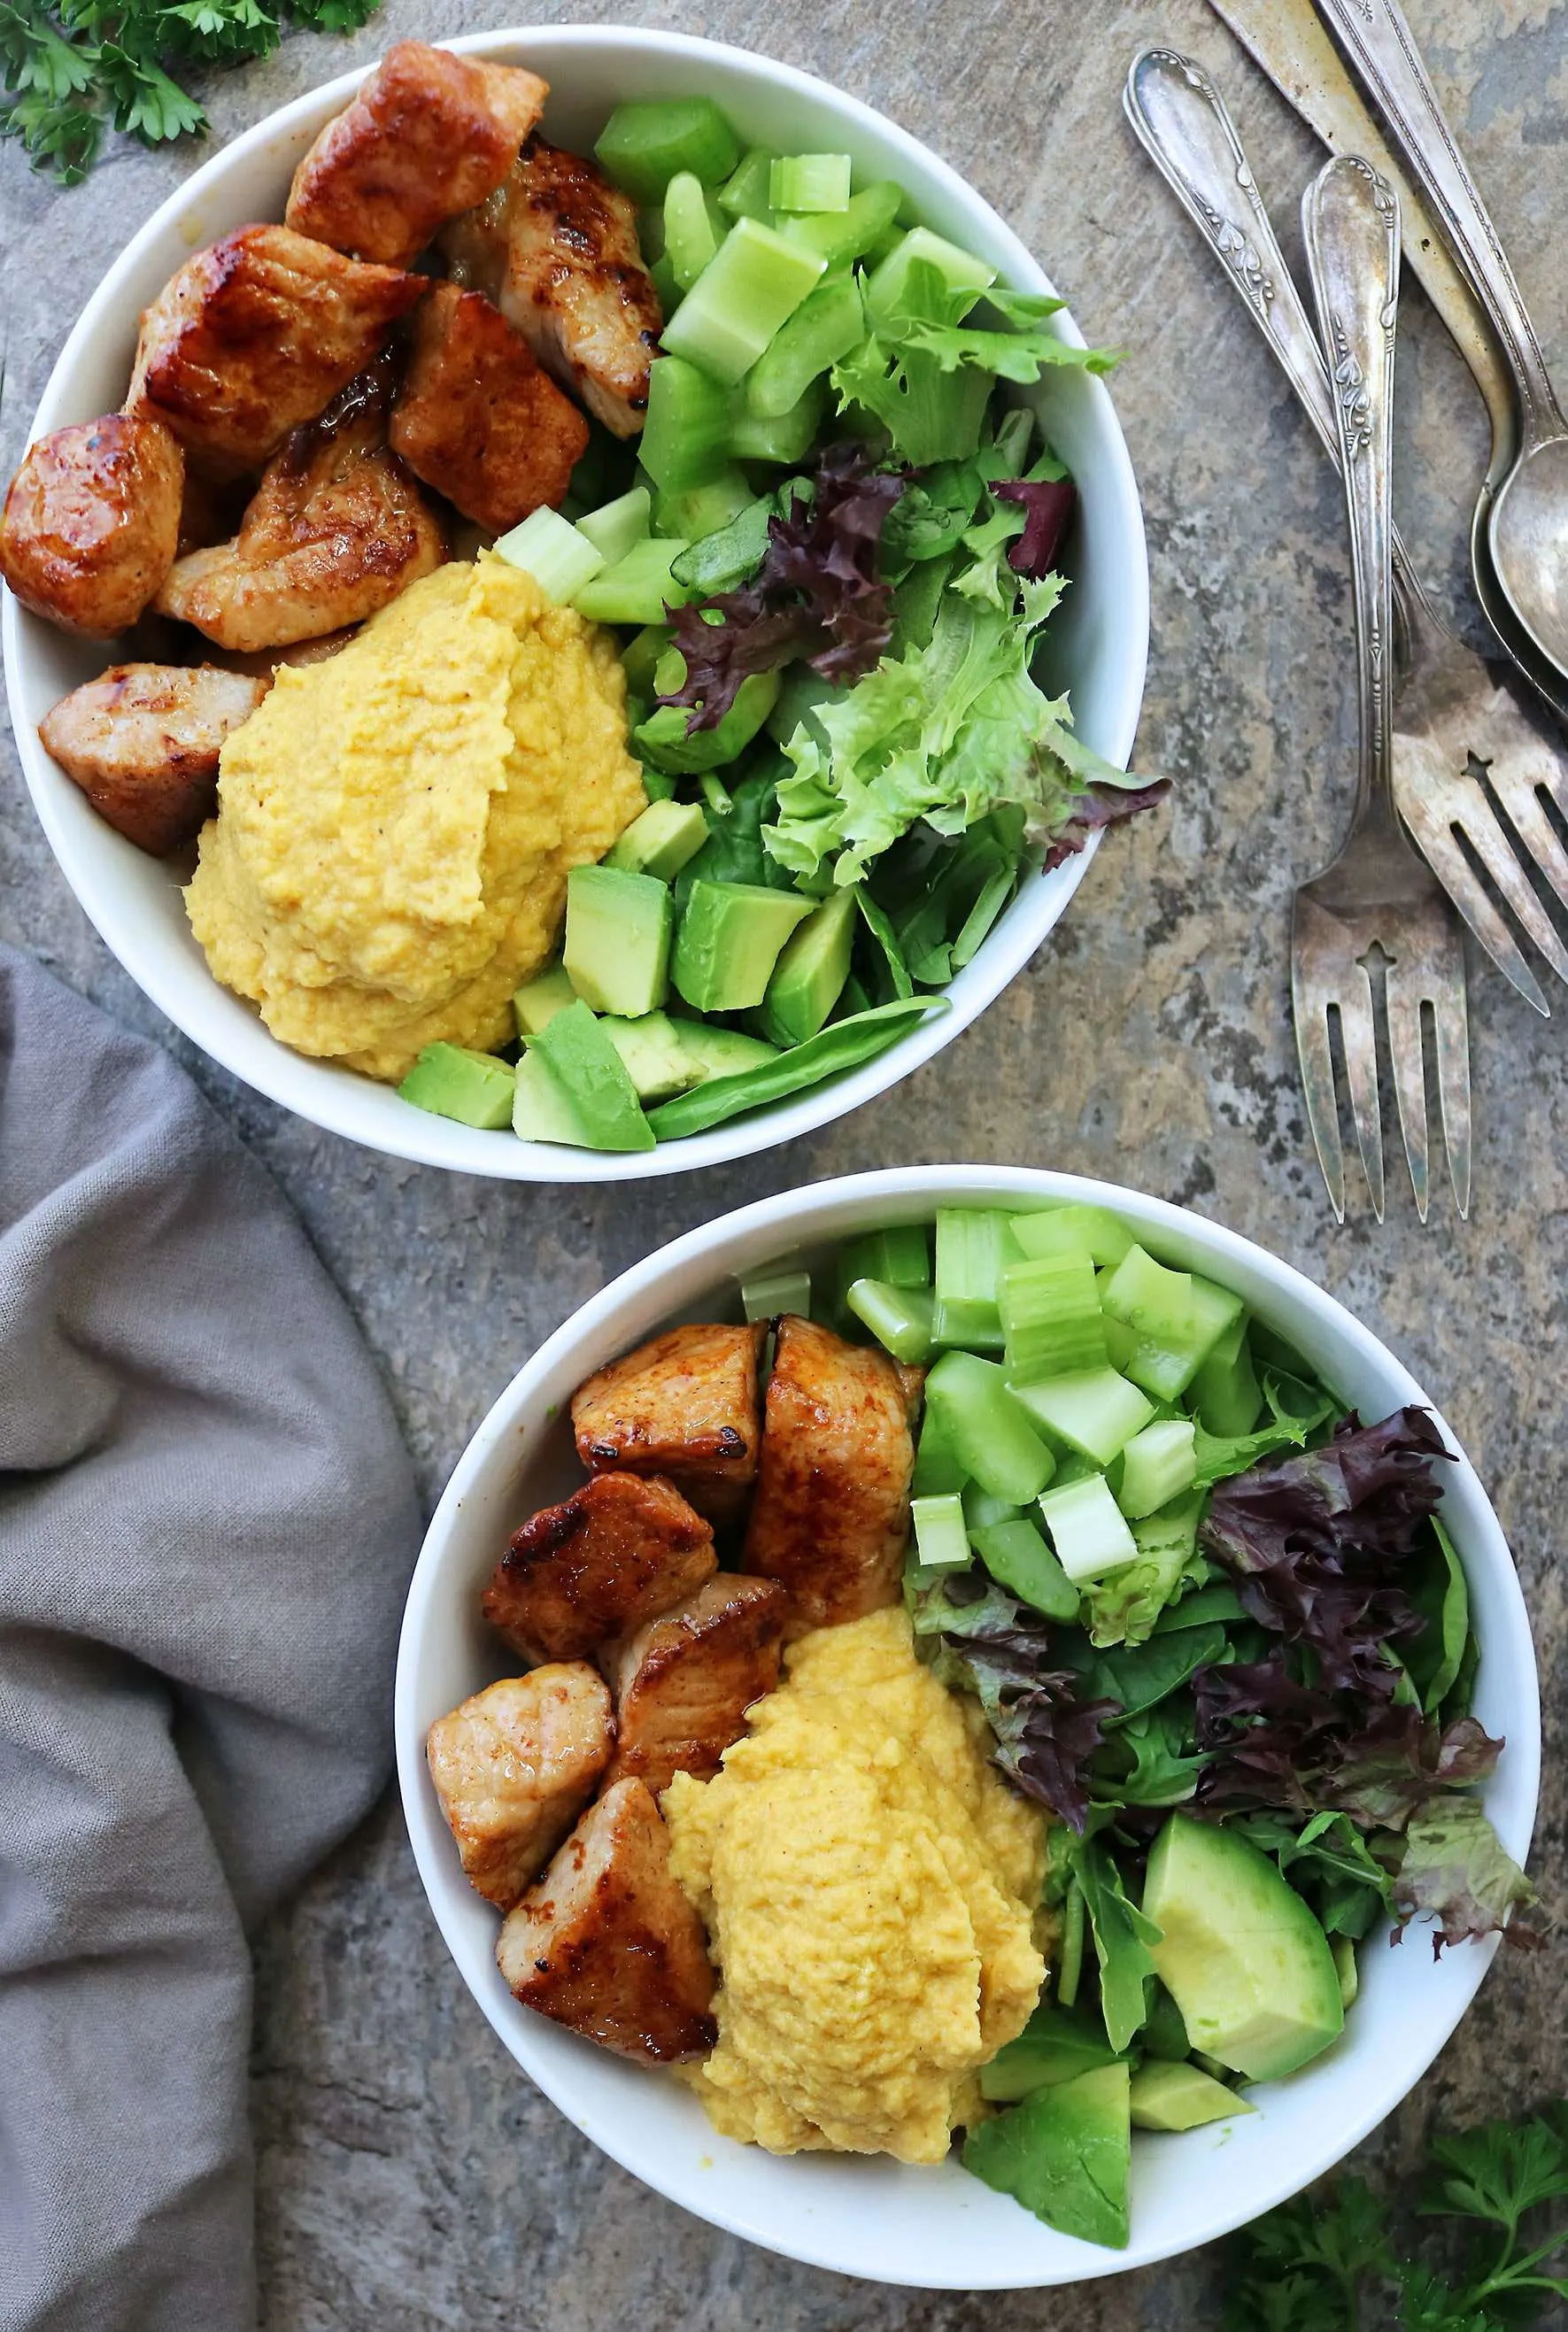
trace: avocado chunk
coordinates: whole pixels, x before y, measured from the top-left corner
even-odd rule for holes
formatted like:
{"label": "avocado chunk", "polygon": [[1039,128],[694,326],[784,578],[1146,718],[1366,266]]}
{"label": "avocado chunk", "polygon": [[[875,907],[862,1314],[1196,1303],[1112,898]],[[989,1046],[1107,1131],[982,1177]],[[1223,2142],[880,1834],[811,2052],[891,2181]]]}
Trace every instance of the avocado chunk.
{"label": "avocado chunk", "polygon": [[762,1017],[765,1032],[777,1045],[790,1046],[805,1042],[824,1026],[846,981],[859,908],[854,888],[837,891],[817,907],[787,941],[769,983],[763,1001]]}
{"label": "avocado chunk", "polygon": [[711,1078],[743,1074],[778,1056],[775,1047],[741,1030],[720,1025],[682,1019],[672,1024],[677,1041],[694,1071],[690,1082],[696,1085]]}
{"label": "avocado chunk", "polygon": [[655,1137],[644,1114],[635,1085],[618,1052],[587,1004],[580,999],[554,1016],[543,1029],[527,1039],[530,1055],[540,1055],[580,1121],[582,1146],[609,1151],[642,1151],[654,1149]]}
{"label": "avocado chunk", "polygon": [[[781,683],[778,671],[751,673],[741,682],[733,701],[712,729],[691,729],[692,711],[686,707],[663,702],[632,731],[636,748],[647,761],[674,775],[694,774],[720,768],[735,760],[757,734],[775,705]],[[655,682],[660,695],[668,695],[684,684],[685,666],[678,650],[669,650],[660,661]]]}
{"label": "avocado chunk", "polygon": [[586,1147],[596,1147],[570,1094],[538,1053],[525,1052],[516,1069],[512,1128],[519,1139]]}
{"label": "avocado chunk", "polygon": [[1149,2012],[1138,2040],[1147,2057],[1178,2062],[1189,2058],[1191,2045],[1180,2011],[1168,1991],[1155,1979],[1150,1984]]}
{"label": "avocado chunk", "polygon": [[1340,1980],[1327,1938],[1309,1908],[1260,1849],[1231,1830],[1173,1813],[1151,1849],[1142,1908],[1162,1931],[1162,1941],[1151,1948],[1157,1974],[1176,2002],[1193,2048],[1256,2080],[1274,2079],[1293,2071],[1328,2047],[1343,2028]]}
{"label": "avocado chunk", "polygon": [[512,1118],[515,1083],[512,1066],[492,1056],[439,1041],[425,1047],[397,1089],[401,1097],[417,1107],[477,1129],[492,1130],[505,1126]]}
{"label": "avocado chunk", "polygon": [[698,880],[693,884],[676,933],[672,970],[674,986],[685,1001],[702,1012],[744,1011],[761,1005],[780,952],[793,931],[811,913],[812,902],[800,894],[760,885]]}
{"label": "avocado chunk", "polygon": [[676,1025],[661,1010],[632,1019],[604,1016],[598,1024],[621,1057],[641,1100],[646,1104],[674,1097],[701,1080],[702,1072],[683,1047]]}
{"label": "avocado chunk", "polygon": [[1131,2121],[1133,2127],[1179,2133],[1256,2109],[1225,2085],[1190,2063],[1151,2060],[1133,2074],[1130,2086]]}
{"label": "avocado chunk", "polygon": [[1015,2109],[980,2125],[969,2136],[961,2155],[965,2168],[997,2190],[1011,2195],[1037,2216],[1065,2233],[1104,2246],[1124,2249],[1130,2235],[1129,2200],[1131,2154],[1129,2069],[1123,2061],[1084,2072],[1056,2086],[1038,2089]]}
{"label": "avocado chunk", "polygon": [[667,997],[670,948],[674,927],[674,903],[668,885],[653,876],[599,865],[573,868],[568,878],[563,964],[575,993],[594,1010],[634,1018],[661,1007]]}
{"label": "avocado chunk", "polygon": [[667,799],[654,802],[622,834],[603,863],[611,868],[646,874],[668,883],[704,846],[709,837],[708,824],[701,805]]}
{"label": "avocado chunk", "polygon": [[1083,2073],[1119,2062],[1102,2031],[1086,2019],[1048,2003],[1037,2007],[1023,2032],[1005,2046],[980,2072],[981,2096],[989,2101],[1012,2104],[1041,2088],[1058,2087]]}
{"label": "avocado chunk", "polygon": [[513,1013],[519,1037],[525,1038],[542,1028],[553,1016],[576,1000],[576,994],[563,964],[558,963],[513,992]]}

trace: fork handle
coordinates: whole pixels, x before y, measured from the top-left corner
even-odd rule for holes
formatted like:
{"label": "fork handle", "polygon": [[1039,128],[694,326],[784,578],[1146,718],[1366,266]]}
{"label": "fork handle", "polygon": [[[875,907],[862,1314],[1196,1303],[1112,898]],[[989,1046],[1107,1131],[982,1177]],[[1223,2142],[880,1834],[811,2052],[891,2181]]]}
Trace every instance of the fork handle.
{"label": "fork handle", "polygon": [[1392,397],[1401,244],[1398,198],[1385,181],[1358,157],[1331,158],[1308,188],[1303,201],[1304,238],[1322,341],[1329,361],[1350,526],[1360,720],[1360,748],[1356,824],[1369,818],[1397,833],[1392,790],[1392,669],[1391,493]]}

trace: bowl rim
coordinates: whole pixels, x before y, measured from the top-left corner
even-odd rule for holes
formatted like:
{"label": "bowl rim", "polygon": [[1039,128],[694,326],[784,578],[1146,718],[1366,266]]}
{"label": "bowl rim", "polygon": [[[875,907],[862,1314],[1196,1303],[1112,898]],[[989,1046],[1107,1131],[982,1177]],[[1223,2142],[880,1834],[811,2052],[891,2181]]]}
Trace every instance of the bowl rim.
{"label": "bowl rim", "polygon": [[[990,1204],[1002,1190],[1028,1203],[1082,1201],[1113,1208],[1152,1230],[1175,1232],[1209,1248],[1218,1277],[1233,1265],[1267,1279],[1286,1310],[1329,1325],[1391,1382],[1394,1406],[1415,1401],[1431,1411],[1475,1512],[1462,1557],[1493,1575],[1508,1616],[1508,1640],[1489,1635],[1487,1648],[1506,1674],[1511,1703],[1505,1762],[1512,1816],[1501,1823],[1504,1842],[1522,1865],[1529,1852],[1538,1802],[1541,1759],[1539,1678],[1527,1609],[1509,1546],[1482,1482],[1444,1416],[1404,1363],[1335,1296],[1256,1241],[1183,1206],[1092,1177],[1025,1167],[935,1164],[876,1170],[814,1182],[729,1211],[676,1238],[624,1271],[576,1310],[529,1357],[490,1408],[458,1459],[431,1519],[410,1582],[399,1641],[393,1698],[398,1785],[414,1858],[436,1925],[464,1981],[511,2057],[559,2109],[626,2171],[709,2222],[806,2264],[881,2280],[916,2281],[857,2266],[801,2215],[785,2233],[760,2233],[754,2222],[635,2145],[636,2117],[626,2134],[584,2120],[572,2076],[539,2062],[531,2018],[499,1987],[480,1991],[444,1915],[468,1895],[426,1777],[417,1669],[422,1636],[443,1596],[445,1553],[459,1513],[495,1464],[514,1453],[521,1418],[562,1362],[640,1305],[652,1324],[627,1328],[630,1342],[657,1332],[647,1300],[693,1266],[711,1262],[710,1285],[731,1275],[723,1258],[758,1232],[777,1233],[779,1252],[833,1235],[826,1219],[865,1199]],[[1388,2092],[1369,2082],[1358,2110],[1336,2126],[1329,2142],[1286,2165],[1264,2200],[1219,2209],[1200,2232],[1112,2252],[1077,2244],[1087,2259],[1025,2284],[1016,2274],[987,2278],[978,2258],[941,2284],[923,2278],[918,2289],[1044,2289],[1150,2266],[1214,2241],[1294,2195],[1334,2166],[1392,2111],[1429,2067],[1468,2009],[1499,1945],[1497,1936],[1447,1957],[1454,1980]],[[687,1310],[684,1294],[667,1308]]]}
{"label": "bowl rim", "polygon": [[[947,1004],[859,1068],[756,1113],[645,1152],[594,1152],[489,1135],[404,1106],[368,1124],[367,1081],[332,1063],[297,1054],[266,1031],[248,1005],[245,1022],[207,1026],[211,971],[140,951],[135,905],[66,814],[65,781],[24,713],[22,675],[30,660],[29,619],[8,590],[0,589],[0,621],[13,732],[33,807],[74,899],[122,968],[175,1027],[227,1072],[299,1117],[384,1155],[493,1179],[571,1187],[687,1172],[765,1152],[846,1115],[901,1082],[957,1037],[1011,983],[1060,922],[1099,846],[1100,834],[1064,865],[1020,893],[946,995]],[[733,70],[808,100],[899,149],[972,218],[1004,277],[1019,287],[1055,294],[1046,272],[993,205],[937,152],[875,107],[817,75],[728,43],[632,25],[546,24],[467,33],[439,43],[461,53],[494,54],[531,43],[564,43],[582,53],[640,52]],[[246,163],[347,102],[379,60],[373,59],[288,100],[215,152],[157,208],[118,253],[88,299],[53,366],[29,426],[28,442],[79,415],[72,389],[85,352],[124,310],[124,284],[146,255],[183,225]],[[1148,557],[1142,507],[1124,435],[1104,381],[1086,375],[1082,387],[1099,413],[1104,436],[1103,486],[1113,495],[1118,557],[1127,567],[1124,616],[1130,653],[1114,683],[1115,705],[1103,750],[1121,767],[1130,759],[1141,712],[1150,645]],[[1053,320],[1066,339],[1085,345],[1068,309]]]}

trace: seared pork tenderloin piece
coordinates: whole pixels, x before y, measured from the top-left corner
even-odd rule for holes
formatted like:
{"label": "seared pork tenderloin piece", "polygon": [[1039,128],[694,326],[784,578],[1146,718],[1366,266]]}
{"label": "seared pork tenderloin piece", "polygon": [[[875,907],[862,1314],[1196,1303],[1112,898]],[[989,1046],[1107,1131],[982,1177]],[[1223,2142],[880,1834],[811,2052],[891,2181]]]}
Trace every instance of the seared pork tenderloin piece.
{"label": "seared pork tenderloin piece", "polygon": [[427,288],[425,277],[382,266],[363,264],[283,225],[258,225],[240,228],[186,262],[143,315],[127,411],[162,419],[192,456],[217,478],[260,469],[294,427],[313,419],[371,362],[397,320],[411,310]]}
{"label": "seared pork tenderloin piece", "polygon": [[361,260],[405,267],[427,245],[441,225],[485,199],[502,181],[542,110],[548,85],[523,69],[469,59],[415,40],[394,44],[345,110],[326,124],[295,171],[285,214],[288,226]]}
{"label": "seared pork tenderloin piece", "polygon": [[615,1735],[609,1693],[597,1671],[584,1662],[543,1665],[524,1677],[496,1682],[435,1722],[427,1735],[426,1752],[432,1780],[467,1876],[478,1893],[505,1912],[516,1903],[568,1834],[610,1759]]}
{"label": "seared pork tenderloin piece", "polygon": [[525,341],[483,295],[444,283],[430,292],[416,313],[413,349],[406,378],[391,416],[389,444],[416,476],[491,533],[503,532],[541,506],[559,507],[589,439],[587,419],[540,367]]}
{"label": "seared pork tenderloin piece", "polygon": [[540,1879],[507,1916],[498,1939],[497,1962],[517,2000],[621,2055],[642,2061],[666,2064],[707,2054],[717,2040],[712,2002],[715,1981],[699,1917],[669,1870],[669,1840],[654,1799],[642,1781],[630,1777],[617,1783],[585,1813]]}
{"label": "seared pork tenderloin piece", "polygon": [[384,358],[340,392],[320,420],[294,431],[268,465],[234,540],[191,553],[175,563],[158,597],[158,612],[188,623],[226,650],[251,653],[322,636],[366,619],[445,561],[444,530],[411,474],[387,443],[391,375]]}
{"label": "seared pork tenderloin piece", "polygon": [[588,1378],[573,1398],[572,1417],[578,1457],[591,1469],[613,1467],[668,1477],[697,1509],[719,1526],[739,1520],[756,1478],[760,1435],[759,1371],[767,1326],[695,1324],[670,1330]]}
{"label": "seared pork tenderloin piece", "polygon": [[229,673],[208,664],[191,668],[133,663],[115,666],[56,703],[38,730],[45,749],[109,824],[149,855],[162,856],[193,839],[215,807],[220,750],[226,737],[250,717],[266,693],[271,680]]}
{"label": "seared pork tenderloin piece", "polygon": [[636,205],[589,161],[532,137],[504,182],[488,200],[444,230],[440,243],[454,280],[490,297],[531,345],[541,364],[614,434],[626,439],[640,433],[646,413],[649,371],[664,321],[657,293],[643,260],[637,234]]}
{"label": "seared pork tenderloin piece", "polygon": [[635,1774],[657,1797],[678,1771],[705,1779],[718,1771],[723,1751],[744,1734],[746,1711],[778,1683],[789,1598],[775,1582],[720,1573],[688,1601],[649,1622],[623,1646],[617,1666],[617,1744],[606,1786]]}
{"label": "seared pork tenderloin piece", "polygon": [[759,1477],[742,1560],[744,1572],[778,1580],[790,1591],[789,1640],[820,1626],[839,1624],[897,1601],[910,1524],[910,1487],[915,1455],[911,1422],[918,1410],[923,1372],[903,1369],[883,1352],[849,1344],[828,1329],[789,1314],[779,1324],[773,1371],[767,1389]]}
{"label": "seared pork tenderloin piece", "polygon": [[693,1593],[717,1569],[711,1526],[667,1481],[618,1474],[598,1476],[560,1505],[540,1511],[516,1533],[483,1599],[483,1614],[526,1661],[577,1659],[609,1645]]}
{"label": "seared pork tenderloin piece", "polygon": [[158,420],[121,414],[62,428],[32,444],[9,487],[0,516],[0,573],[21,603],[62,627],[93,638],[107,638],[132,625],[151,602],[174,561],[177,546],[185,462],[177,439]]}

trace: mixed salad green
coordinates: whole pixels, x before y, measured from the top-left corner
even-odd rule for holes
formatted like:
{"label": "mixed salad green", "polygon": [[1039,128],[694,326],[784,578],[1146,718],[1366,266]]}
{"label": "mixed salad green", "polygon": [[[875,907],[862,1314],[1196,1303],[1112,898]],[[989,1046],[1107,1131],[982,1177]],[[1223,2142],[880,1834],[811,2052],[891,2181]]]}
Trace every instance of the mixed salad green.
{"label": "mixed salad green", "polygon": [[519,1060],[432,1046],[401,1088],[406,1099],[473,1124],[603,1150],[645,1150],[779,1099],[868,1058],[945,1005],[940,990],[973,958],[1020,884],[1165,791],[1128,779],[1075,736],[1067,697],[1047,697],[1032,674],[1039,638],[1066,586],[1056,562],[1074,514],[1074,486],[1029,413],[1009,397],[1052,366],[1105,371],[1113,355],[1070,346],[1048,327],[1059,301],[1006,290],[990,265],[912,219],[899,185],[856,182],[848,156],[746,150],[711,100],[622,105],[595,148],[606,173],[635,197],[666,320],[636,445],[597,436],[561,511],[540,510],[495,546],[552,596],[620,633],[632,730],[651,803],[603,864],[569,877],[562,960],[517,996]]}
{"label": "mixed salad green", "polygon": [[[1053,1816],[1046,1904],[1054,1937],[1048,1985],[1029,2026],[982,2073],[982,2094],[1001,2110],[969,2132],[964,2165],[1066,2232],[1114,2247],[1128,2241],[1131,2129],[1184,2130],[1253,2110],[1242,2085],[1284,2077],[1331,2046],[1357,1993],[1356,1949],[1383,1919],[1432,1921],[1434,1949],[1500,1932],[1515,1945],[1539,1940],[1515,1916],[1536,1899],[1476,1794],[1503,1750],[1469,1711],[1478,1655],[1464,1571],[1438,1511],[1448,1454],[1429,1413],[1412,1407],[1364,1425],[1297,1352],[1220,1285],[1163,1262],[1111,1210],[1074,1203],[1042,1210],[939,1209],[933,1228],[901,1225],[844,1247],[818,1305],[926,1373],[904,1591],[918,1649],[945,1683],[979,1698],[1002,1772]],[[744,1289],[749,1313],[808,1307],[811,1285],[799,1275]]]}

